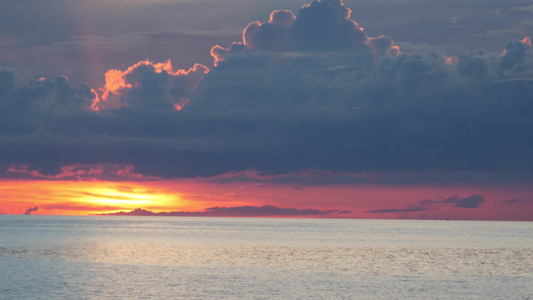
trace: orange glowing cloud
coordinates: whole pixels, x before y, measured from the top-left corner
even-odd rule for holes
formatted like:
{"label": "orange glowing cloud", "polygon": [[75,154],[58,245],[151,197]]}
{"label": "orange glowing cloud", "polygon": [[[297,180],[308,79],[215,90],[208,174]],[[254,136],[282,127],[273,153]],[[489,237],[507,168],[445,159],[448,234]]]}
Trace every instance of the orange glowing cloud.
{"label": "orange glowing cloud", "polygon": [[395,58],[402,54],[398,45],[394,45],[388,50],[387,55],[388,53],[391,57]]}
{"label": "orange glowing cloud", "polygon": [[531,38],[529,37],[525,37],[520,41],[524,44],[528,45],[530,48],[532,45]]}
{"label": "orange glowing cloud", "polygon": [[[531,48],[532,46],[531,38],[529,37],[525,37],[521,40],[520,41],[521,43]],[[504,49],[502,53],[498,56],[502,57],[507,54],[507,49]]]}
{"label": "orange glowing cloud", "polygon": [[141,61],[129,67],[124,71],[113,69],[106,72],[105,77],[105,86],[99,90],[102,92],[102,100],[107,101],[110,94],[116,94],[120,91],[124,89],[130,89],[133,85],[127,82],[127,75],[132,73],[140,66],[152,66],[155,70],[155,72],[160,73],[164,70],[168,73],[174,75],[173,68],[170,59],[165,62],[161,63],[154,63],[148,60]]}
{"label": "orange glowing cloud", "polygon": [[374,65],[377,65],[379,58],[385,55],[388,55],[395,58],[402,54],[398,45],[394,45],[394,41],[391,39],[383,35],[376,37],[368,37],[365,43],[368,47],[368,49],[373,58]]}
{"label": "orange glowing cloud", "polygon": [[189,104],[189,100],[187,99],[184,100],[179,103],[174,104],[174,107],[176,111],[179,111],[183,109],[183,107],[184,107]]}
{"label": "orange glowing cloud", "polygon": [[215,46],[211,48],[210,53],[214,60],[214,65],[215,67],[219,65],[219,62],[223,60],[224,56],[229,50],[229,49],[224,48],[219,45],[215,45]]}
{"label": "orange glowing cloud", "polygon": [[[140,67],[147,66],[152,67],[156,73],[165,72],[172,76],[187,76],[187,80],[190,88],[195,89],[205,74],[209,72],[208,68],[200,64],[196,64],[191,68],[187,70],[180,69],[174,70],[170,59],[165,62],[160,62],[156,63],[149,60],[140,61],[123,71],[114,69],[107,71],[105,75],[105,86],[99,89],[101,96],[95,98],[91,107],[93,111],[98,111],[103,108],[107,109],[118,108],[124,105],[119,98],[126,91],[139,85],[139,82],[128,77],[132,74]],[[174,106],[176,110],[180,110],[188,103],[188,99],[179,98],[175,100]]]}
{"label": "orange glowing cloud", "polygon": [[453,65],[456,58],[454,57],[446,57],[445,59],[445,63],[449,65]]}

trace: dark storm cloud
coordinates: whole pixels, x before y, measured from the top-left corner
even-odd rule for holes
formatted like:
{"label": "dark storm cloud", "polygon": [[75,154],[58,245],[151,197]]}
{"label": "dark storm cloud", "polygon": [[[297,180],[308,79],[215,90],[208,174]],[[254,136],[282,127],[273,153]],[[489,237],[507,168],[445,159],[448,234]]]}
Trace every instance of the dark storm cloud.
{"label": "dark storm cloud", "polygon": [[221,207],[216,207],[208,208],[203,211],[195,212],[164,212],[156,213],[139,208],[129,212],[122,212],[107,214],[103,215],[155,216],[199,216],[222,217],[257,217],[280,216],[325,216],[334,213],[348,214],[353,212],[349,211],[327,210],[308,209],[288,208],[281,208],[270,205],[265,205],[260,207],[254,206]]}
{"label": "dark storm cloud", "polygon": [[67,114],[76,113],[89,107],[96,94],[88,84],[82,84],[78,87],[74,87],[70,86],[66,77],[60,76],[53,80],[43,78],[36,80],[33,79],[18,85],[18,81],[14,72],[7,70],[0,70],[0,85],[3,89],[0,93],[0,119],[1,136],[11,136],[27,132],[34,132],[39,126],[46,126],[51,116],[46,113],[55,114]]}
{"label": "dark storm cloud", "polygon": [[300,8],[296,18],[291,11],[281,10],[272,12],[269,21],[264,23],[256,22],[251,23],[245,30],[243,34],[244,44],[251,49],[256,50],[284,51],[288,50],[309,51],[335,51],[361,48],[366,46],[367,37],[357,23],[350,19],[351,10],[342,5],[342,1],[326,0],[313,2]]}
{"label": "dark storm cloud", "polygon": [[[437,169],[446,170],[499,170],[507,168],[531,168],[531,160],[526,149],[530,149],[531,122],[525,112],[531,110],[532,106],[529,96],[533,89],[529,71],[516,75],[508,69],[500,79],[500,56],[479,52],[457,57],[455,62],[439,54],[390,56],[382,55],[376,67],[372,67],[373,60],[341,51],[328,54],[254,51],[244,48],[238,52],[229,51],[217,67],[208,74],[200,85],[197,99],[188,109],[201,111],[223,119],[223,111],[237,128],[236,120],[241,119],[251,132],[261,134],[282,168],[297,169],[316,168],[350,171],[373,170]],[[290,145],[282,155],[272,145]],[[259,161],[254,167],[261,170],[266,169]],[[262,132],[263,124],[269,124],[268,130]],[[242,119],[245,112],[254,118]],[[268,161],[270,167],[276,162]]]}
{"label": "dark storm cloud", "polygon": [[[61,174],[61,168],[72,164],[89,165],[106,164],[133,165],[138,174],[162,177],[207,177],[253,169],[273,174],[295,174],[303,170],[331,170],[342,175],[357,172],[440,172],[445,171],[478,172],[490,171],[507,172],[532,170],[533,57],[526,38],[501,46],[500,52],[476,51],[452,58],[436,53],[403,55],[388,36],[371,37],[350,16],[350,11],[339,1],[321,0],[302,7],[295,16],[284,10],[275,11],[267,22],[252,22],[245,30],[243,43],[235,42],[229,49],[217,45],[211,51],[217,63],[211,71],[199,64],[188,70],[174,70],[148,62],[137,64],[124,71],[114,70],[120,83],[100,91],[99,114],[89,109],[96,100],[95,88],[85,84],[72,86],[66,78],[29,80],[5,70],[0,72],[0,108],[0,165],[6,169],[19,170],[24,166],[46,176]],[[454,203],[459,208],[479,205],[474,200]]]}

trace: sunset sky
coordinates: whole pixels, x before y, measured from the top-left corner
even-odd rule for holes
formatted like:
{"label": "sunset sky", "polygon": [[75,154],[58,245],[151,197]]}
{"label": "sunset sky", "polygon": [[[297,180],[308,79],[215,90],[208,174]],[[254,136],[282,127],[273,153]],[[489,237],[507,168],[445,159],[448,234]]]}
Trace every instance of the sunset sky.
{"label": "sunset sky", "polygon": [[0,11],[0,214],[81,215],[137,211],[140,215],[170,212],[174,215],[229,216],[499,220],[533,220],[533,6],[530,1],[366,0],[359,1],[239,0],[28,0],[3,2]]}

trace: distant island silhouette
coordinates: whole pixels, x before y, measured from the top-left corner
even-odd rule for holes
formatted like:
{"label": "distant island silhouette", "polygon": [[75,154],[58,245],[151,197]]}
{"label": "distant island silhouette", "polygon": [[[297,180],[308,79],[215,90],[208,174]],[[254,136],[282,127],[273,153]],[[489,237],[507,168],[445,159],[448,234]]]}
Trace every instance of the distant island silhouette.
{"label": "distant island silhouette", "polygon": [[123,211],[112,213],[97,214],[97,215],[128,216],[200,216],[223,217],[257,217],[280,216],[323,216],[333,214],[349,214],[353,212],[345,210],[327,210],[309,209],[287,208],[281,208],[271,205],[265,205],[263,206],[248,206],[226,207],[214,207],[208,208],[203,211],[195,211],[191,212],[183,211],[161,212],[154,212],[140,208],[127,212]]}

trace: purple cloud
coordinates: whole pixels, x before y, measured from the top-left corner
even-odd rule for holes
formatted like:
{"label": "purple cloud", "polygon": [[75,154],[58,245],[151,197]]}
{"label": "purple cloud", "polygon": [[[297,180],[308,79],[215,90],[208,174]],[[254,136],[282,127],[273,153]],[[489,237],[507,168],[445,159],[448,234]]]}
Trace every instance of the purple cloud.
{"label": "purple cloud", "polygon": [[424,211],[439,209],[439,207],[448,205],[453,204],[454,207],[459,208],[465,208],[472,209],[477,208],[483,203],[487,201],[483,196],[479,195],[473,195],[463,198],[461,198],[456,195],[447,198],[443,200],[424,200],[420,201],[417,205],[411,205],[406,208],[391,208],[367,211],[367,213],[406,213]]}
{"label": "purple cloud", "polygon": [[418,206],[414,206],[412,207],[400,209],[393,209],[395,208],[390,209],[386,209],[372,210],[366,212],[368,213],[405,213],[423,211],[428,209],[423,207]]}
{"label": "purple cloud", "polygon": [[510,200],[505,200],[501,202],[503,203],[518,203],[522,201],[519,199],[508,199]]}
{"label": "purple cloud", "polygon": [[441,203],[453,203],[454,207],[461,208],[478,208],[480,204],[486,201],[483,196],[479,195],[471,195],[471,196],[463,198],[459,198],[458,196],[449,197]]}

